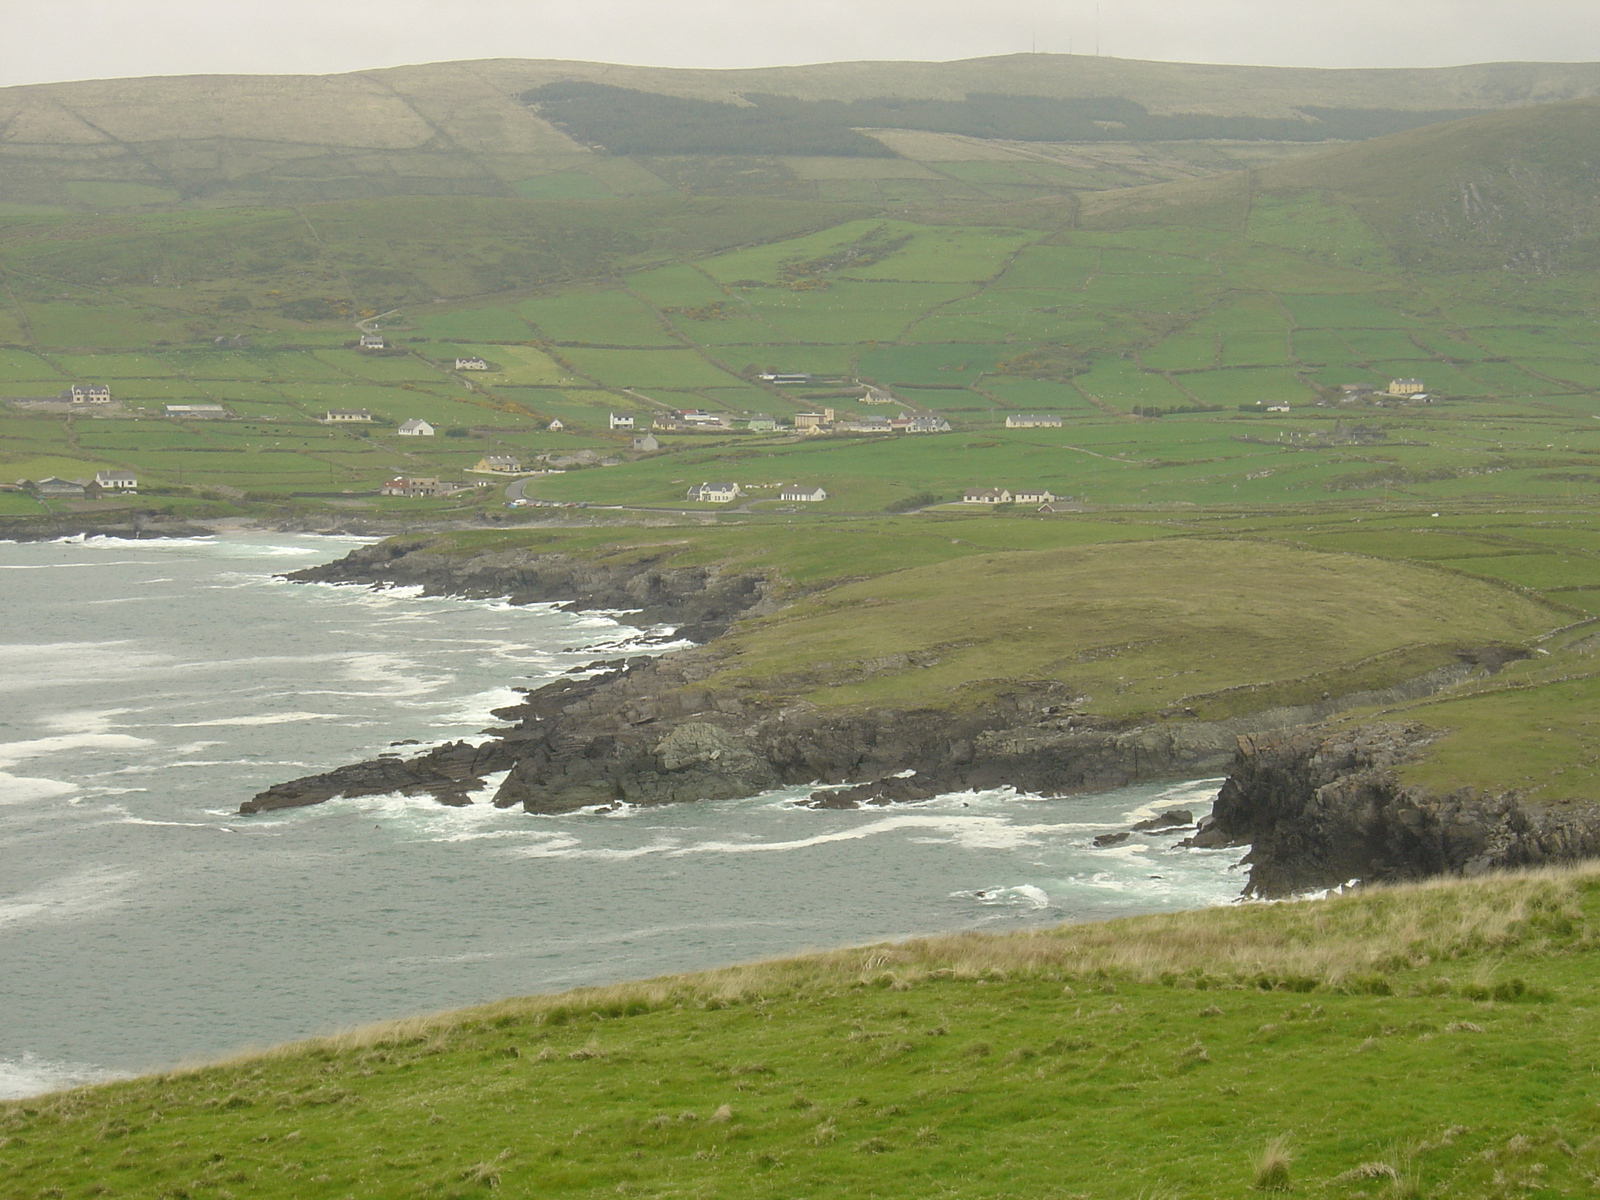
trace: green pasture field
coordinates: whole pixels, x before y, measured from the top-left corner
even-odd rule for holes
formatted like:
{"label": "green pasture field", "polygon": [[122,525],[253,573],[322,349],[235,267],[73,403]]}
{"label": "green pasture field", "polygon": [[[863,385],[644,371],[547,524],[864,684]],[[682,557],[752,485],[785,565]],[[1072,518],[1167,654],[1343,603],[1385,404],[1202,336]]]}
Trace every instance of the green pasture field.
{"label": "green pasture field", "polygon": [[[27,493],[12,491],[0,491],[0,516],[13,517],[24,517],[41,515],[49,511],[47,507]],[[0,473],[7,469],[4,460],[0,458]]]}
{"label": "green pasture field", "polygon": [[989,375],[983,378],[981,385],[982,390],[997,397],[1003,405],[1012,405],[1015,412],[1030,412],[1036,410],[1059,412],[1098,413],[1083,398],[1081,393],[1069,385],[1056,382]]}
{"label": "green pasture field", "polygon": [[897,340],[906,326],[927,309],[951,301],[971,290],[965,285],[876,282],[834,282],[824,291],[794,291],[778,288],[750,290],[745,298],[761,317],[799,341],[842,344]]}
{"label": "green pasture field", "polygon": [[316,359],[332,368],[331,374],[337,377],[351,377],[378,382],[439,382],[440,370],[418,357],[365,355],[353,350],[337,349],[325,349],[313,352]]}
{"label": "green pasture field", "polygon": [[[889,230],[895,223],[870,218],[850,221],[781,241],[708,257],[698,265],[722,284],[748,279],[777,283],[781,266],[789,262],[809,261],[835,254],[882,230],[886,238],[894,236]],[[924,232],[920,227],[913,226],[906,232]]]}
{"label": "green pasture field", "polygon": [[1098,273],[1086,282],[1079,291],[1079,303],[1091,307],[1112,306],[1144,311],[1167,313],[1199,310],[1226,286],[1221,282],[1187,275],[1147,274],[1115,274]]}
{"label": "green pasture field", "polygon": [[1587,394],[1593,399],[1593,393],[1600,390],[1600,364],[1591,361],[1583,362],[1566,359],[1555,360],[1543,359],[1524,359],[1518,365],[1523,369],[1554,380],[1569,384]]}
{"label": "green pasture field", "polygon": [[456,339],[506,341],[523,341],[534,335],[529,323],[516,313],[505,308],[492,308],[460,309],[423,315],[417,321],[419,330],[428,337],[445,341]]}
{"label": "green pasture field", "polygon": [[1326,329],[1409,329],[1417,327],[1420,322],[1391,306],[1401,298],[1354,294],[1299,294],[1283,291],[1276,294],[1297,328]]}
{"label": "green pasture field", "polygon": [[1042,244],[1031,246],[1019,252],[993,286],[997,290],[1037,289],[1054,292],[1077,291],[1098,271],[1101,250],[1090,244]]}
{"label": "green pasture field", "polygon": [[563,347],[560,354],[585,375],[617,386],[642,389],[663,388],[681,389],[732,385],[736,378],[718,369],[692,350],[685,348],[652,350]]}
{"label": "green pasture field", "polygon": [[1147,369],[1159,371],[1182,370],[1208,370],[1220,367],[1219,337],[1215,334],[1185,331],[1162,339],[1153,346],[1139,351],[1139,361]]}
{"label": "green pasture field", "polygon": [[36,354],[16,349],[0,349],[0,384],[9,384],[13,381],[61,380],[67,378],[50,361]]}
{"label": "green pasture field", "polygon": [[[1434,646],[1440,663],[1451,660],[1450,645],[1524,638],[1563,623],[1561,615],[1535,600],[1483,583],[1410,565],[1236,541],[1146,543],[974,558],[844,586],[727,635],[734,665],[705,681],[706,687],[771,686],[762,682],[781,678],[813,704],[836,706],[916,704],[945,691],[958,703],[980,703],[1008,680],[1070,678],[1089,695],[1079,703],[1089,712],[1115,717],[1185,705],[1207,716],[1230,690],[1246,686],[1291,702],[1303,692],[1311,698],[1373,657]],[[875,668],[862,680],[851,666],[896,655],[910,656],[904,669]],[[998,612],[988,597],[1003,587],[1008,603]],[[860,606],[871,601],[873,618],[860,620]],[[985,632],[974,642],[971,630],[981,621]]]}
{"label": "green pasture field", "polygon": [[155,354],[131,353],[78,354],[57,353],[51,356],[56,364],[75,378],[95,381],[125,379],[152,379],[171,378],[178,372],[174,364]]}
{"label": "green pasture field", "polygon": [[564,382],[575,381],[571,373],[560,366],[544,351],[531,346],[460,343],[448,348],[440,356],[446,369],[453,369],[453,358],[480,356],[497,369],[485,372],[460,372],[462,378],[486,383],[492,386],[503,384],[522,385],[558,385]]}
{"label": "green pasture field", "polygon": [[980,344],[921,344],[917,345],[868,349],[859,354],[858,370],[865,377],[887,384],[903,381],[914,384],[969,384],[982,375],[993,370],[996,363],[1013,355],[1009,347]]}
{"label": "green pasture field", "polygon": [[1293,406],[1307,403],[1313,399],[1310,389],[1289,370],[1268,367],[1198,372],[1186,372],[1177,377],[1183,388],[1194,395],[1202,402],[1234,407],[1240,404],[1252,404],[1257,400],[1288,402]]}
{"label": "green pasture field", "polygon": [[194,319],[191,314],[164,312],[148,308],[117,305],[25,301],[21,303],[30,329],[38,344],[49,347],[140,347],[162,340],[186,340],[193,336],[187,326]]}
{"label": "green pasture field", "polygon": [[1025,246],[1039,239],[1040,234],[1004,228],[966,227],[929,228],[902,223],[886,223],[885,236],[911,236],[910,243],[869,266],[841,268],[840,274],[850,278],[945,283],[986,281],[999,275],[1010,258]]}
{"label": "green pasture field", "polygon": [[625,282],[630,290],[658,308],[677,306],[693,308],[732,300],[732,294],[697,266],[689,263],[679,263],[628,276]]}
{"label": "green pasture field", "polygon": [[678,344],[648,305],[619,288],[596,292],[575,292],[527,300],[518,305],[515,311],[534,326],[540,336],[554,342],[630,346],[674,346]]}
{"label": "green pasture field", "polygon": [[1117,358],[1103,358],[1095,361],[1089,370],[1075,377],[1074,382],[1082,391],[1106,404],[1126,410],[1136,406],[1175,407],[1192,403],[1189,397],[1163,375],[1149,371],[1141,371],[1133,361]]}
{"label": "green pasture field", "polygon": [[29,454],[26,447],[8,445],[0,453],[0,481],[13,483],[25,480],[35,481],[52,477],[71,479],[89,479],[98,471],[117,465],[102,458],[93,457],[92,451],[87,457],[70,457],[49,453]]}
{"label": "green pasture field", "polygon": [[1246,233],[1252,240],[1275,245],[1302,255],[1342,265],[1372,269],[1383,269],[1392,265],[1392,253],[1365,223],[1347,208],[1322,202],[1317,196],[1308,194],[1295,197],[1264,197],[1252,205]]}
{"label": "green pasture field", "polygon": [[1287,365],[1290,361],[1288,339],[1285,334],[1275,331],[1228,332],[1222,339],[1221,367]]}

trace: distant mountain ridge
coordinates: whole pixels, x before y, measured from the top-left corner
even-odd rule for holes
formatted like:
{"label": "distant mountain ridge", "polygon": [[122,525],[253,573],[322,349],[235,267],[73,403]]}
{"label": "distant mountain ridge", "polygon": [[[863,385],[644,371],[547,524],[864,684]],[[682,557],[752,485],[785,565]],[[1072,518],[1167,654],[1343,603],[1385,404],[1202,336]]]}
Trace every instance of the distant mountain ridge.
{"label": "distant mountain ridge", "polygon": [[[320,201],[414,194],[575,198],[679,192],[759,194],[817,174],[766,161],[745,172],[682,158],[862,157],[903,160],[903,178],[921,178],[912,163],[1006,160],[1010,141],[1131,143],[1166,138],[1255,138],[1264,142],[1370,135],[1453,115],[1600,96],[1600,64],[1502,64],[1409,70],[1326,70],[1196,65],[1057,55],[1017,55],[946,63],[868,62],[733,71],[679,70],[554,61],[490,60],[423,65],[328,76],[195,76],[77,82],[0,89],[0,203],[98,209]],[[682,143],[670,137],[613,147],[579,129],[570,111],[553,121],[539,99],[574,87],[702,106],[741,112],[764,103],[826,123],[831,141],[797,145],[793,136]],[[923,190],[932,198],[990,198],[929,178]],[[912,133],[879,139],[851,132],[857,122]],[[1006,186],[1078,187],[1072,179],[1043,177]],[[1240,164],[1224,159],[1202,173]]]}

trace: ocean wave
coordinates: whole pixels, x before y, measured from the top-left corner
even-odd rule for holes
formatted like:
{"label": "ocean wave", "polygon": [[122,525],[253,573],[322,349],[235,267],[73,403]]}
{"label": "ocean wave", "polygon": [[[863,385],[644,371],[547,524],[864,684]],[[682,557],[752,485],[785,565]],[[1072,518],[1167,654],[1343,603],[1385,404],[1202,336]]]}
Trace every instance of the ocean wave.
{"label": "ocean wave", "polygon": [[119,905],[137,877],[137,873],[108,866],[90,866],[60,877],[26,892],[0,897],[0,929],[23,924],[78,920]]}
{"label": "ocean wave", "polygon": [[1050,895],[1043,889],[1030,883],[953,892],[949,894],[954,898],[972,899],[984,905],[1011,906],[1037,910],[1051,907]]}
{"label": "ocean wave", "polygon": [[169,727],[174,728],[232,727],[252,727],[320,720],[344,720],[344,715],[299,711],[286,713],[253,715],[188,722],[172,722]]}
{"label": "ocean wave", "polygon": [[16,776],[0,770],[0,806],[11,806],[61,798],[74,795],[79,791],[75,784],[65,781],[39,777]]}
{"label": "ocean wave", "polygon": [[24,760],[83,749],[133,749],[153,745],[151,739],[122,734],[92,732],[86,733],[59,734],[40,738],[0,744],[0,769],[11,767]]}
{"label": "ocean wave", "polygon": [[53,1092],[131,1077],[128,1073],[113,1071],[87,1064],[40,1058],[28,1053],[15,1058],[0,1058],[0,1100],[24,1099]]}

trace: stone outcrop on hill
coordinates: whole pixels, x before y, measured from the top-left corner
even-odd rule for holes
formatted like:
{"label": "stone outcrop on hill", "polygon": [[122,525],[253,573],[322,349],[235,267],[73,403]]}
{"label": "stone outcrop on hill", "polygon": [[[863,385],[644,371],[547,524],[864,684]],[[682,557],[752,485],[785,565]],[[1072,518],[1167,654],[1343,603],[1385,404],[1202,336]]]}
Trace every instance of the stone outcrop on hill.
{"label": "stone outcrop on hill", "polygon": [[1312,729],[1240,738],[1237,757],[1212,813],[1188,844],[1200,846],[1251,846],[1249,893],[1270,898],[1359,882],[1387,882],[1447,874],[1465,875],[1600,855],[1600,809],[1592,805],[1533,804],[1516,792],[1486,794],[1470,788],[1439,795],[1403,783],[1396,768],[1419,754],[1438,733],[1421,724],[1375,723],[1342,730]]}

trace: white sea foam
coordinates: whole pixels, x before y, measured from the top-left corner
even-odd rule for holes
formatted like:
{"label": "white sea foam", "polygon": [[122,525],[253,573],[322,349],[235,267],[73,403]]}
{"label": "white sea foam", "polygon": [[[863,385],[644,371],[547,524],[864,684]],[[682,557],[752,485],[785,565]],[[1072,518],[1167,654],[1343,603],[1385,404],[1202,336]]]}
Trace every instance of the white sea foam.
{"label": "white sea foam", "polygon": [[8,743],[0,743],[0,769],[7,768],[25,760],[71,751],[89,749],[139,749],[153,744],[150,739],[123,734],[97,733],[73,733]]}
{"label": "white sea foam", "polygon": [[0,645],[0,692],[15,692],[62,687],[83,688],[138,678],[167,667],[171,660],[163,654],[133,648],[136,644],[129,640],[99,642],[61,642]]}
{"label": "white sea foam", "polygon": [[70,782],[38,777],[17,776],[0,770],[0,806],[16,805],[71,796],[78,792],[77,786]]}
{"label": "white sea foam", "polygon": [[342,720],[342,715],[302,711],[284,713],[262,714],[188,722],[173,722],[171,728],[234,727],[253,727],[321,720]]}
{"label": "white sea foam", "polygon": [[0,1058],[0,1100],[22,1099],[77,1087],[128,1077],[126,1073],[109,1071],[92,1065],[39,1058],[31,1054],[24,1054],[17,1058]]}
{"label": "white sea foam", "polygon": [[25,892],[0,897],[0,929],[34,923],[73,921],[118,906],[137,877],[136,873],[108,866],[93,866],[80,869]]}
{"label": "white sea foam", "polygon": [[1034,910],[1050,908],[1051,904],[1050,896],[1044,889],[1030,884],[1011,885],[972,890],[951,892],[952,898],[972,899],[986,905],[1020,907]]}

